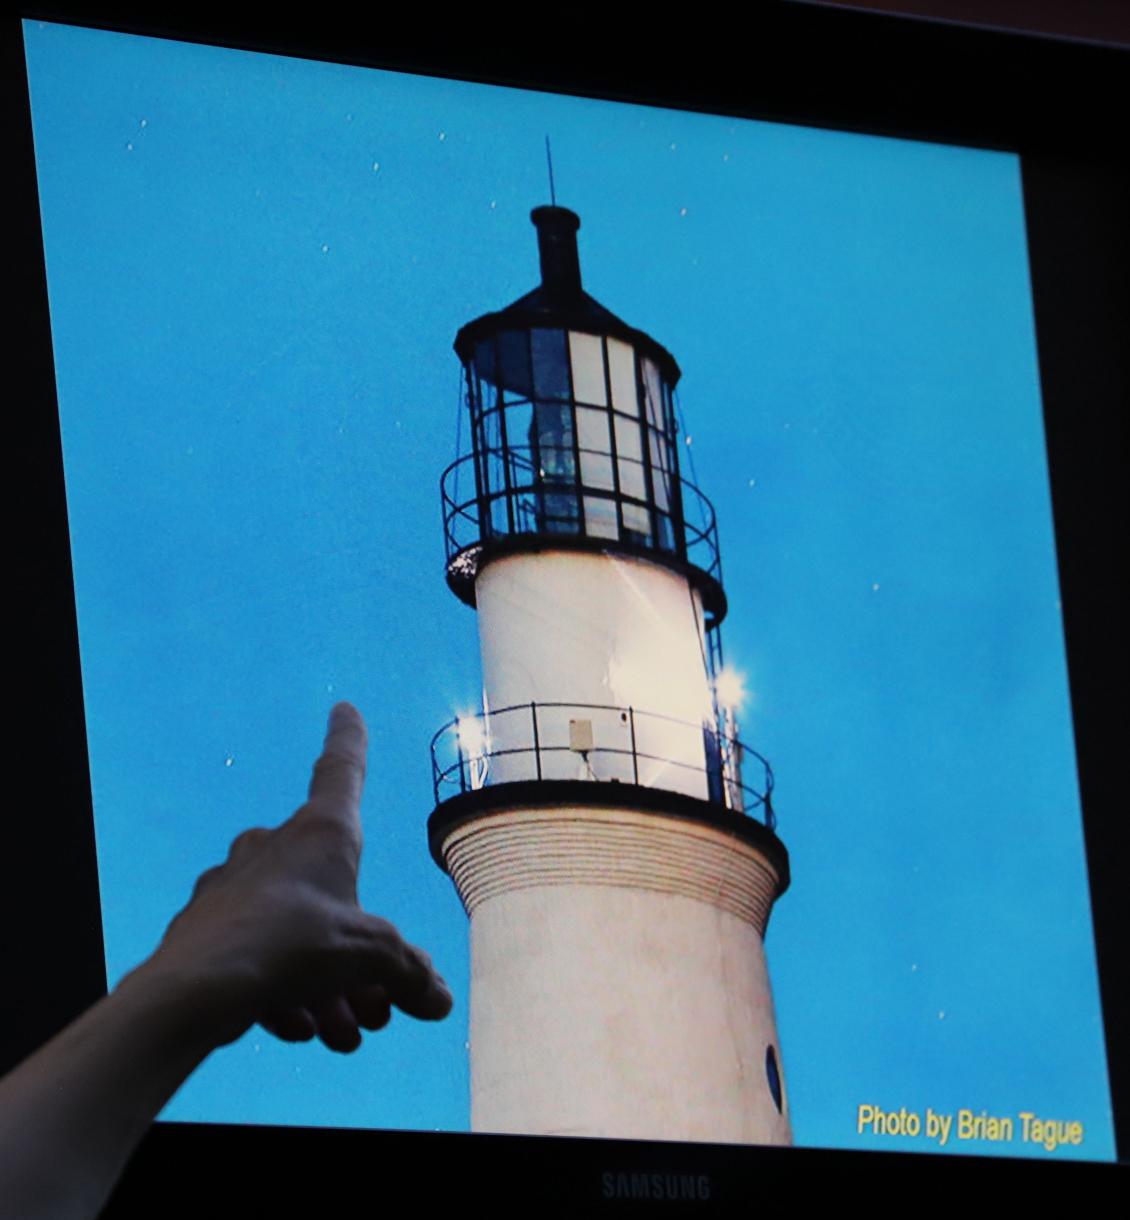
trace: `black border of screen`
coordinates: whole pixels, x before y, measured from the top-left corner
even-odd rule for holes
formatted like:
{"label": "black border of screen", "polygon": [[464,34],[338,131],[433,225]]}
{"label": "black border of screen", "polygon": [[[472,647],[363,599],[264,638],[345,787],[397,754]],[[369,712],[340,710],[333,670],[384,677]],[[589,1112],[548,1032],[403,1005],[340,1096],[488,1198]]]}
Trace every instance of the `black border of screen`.
{"label": "black border of screen", "polygon": [[[24,11],[27,17],[276,53],[808,125],[1020,152],[1069,666],[1117,1143],[1122,1158],[1130,1157],[1130,1012],[1121,757],[1125,749],[1125,555],[1128,377],[1127,145],[1121,117],[1130,112],[1130,54],[1124,50],[790,3],[767,3],[749,13],[742,33],[730,38],[708,18],[692,29],[622,23],[602,39],[587,36],[563,10],[465,15],[439,32],[389,25],[385,15],[278,17],[261,26],[231,15],[56,6]],[[106,991],[89,775],[46,286],[19,19],[8,19],[3,42],[11,164],[12,309],[7,325],[15,376],[8,408],[16,577],[9,587],[13,794],[0,853],[7,959],[0,1071],[6,1070]],[[1078,1183],[1102,1167],[1068,1162],[806,1149],[728,1148],[512,1137],[159,1124],[148,1135],[106,1214],[139,1215],[160,1183],[174,1182],[183,1201],[213,1207],[218,1197],[283,1208],[370,1180],[378,1165],[444,1165],[418,1185],[431,1200],[484,1196],[489,1205],[594,1210],[600,1203],[604,1171],[708,1173],[714,1205],[749,1203],[765,1176],[795,1189],[818,1177],[825,1186],[881,1174],[896,1181],[1041,1189],[1052,1182]],[[1046,919],[1055,919],[1054,879],[1049,879]]]}

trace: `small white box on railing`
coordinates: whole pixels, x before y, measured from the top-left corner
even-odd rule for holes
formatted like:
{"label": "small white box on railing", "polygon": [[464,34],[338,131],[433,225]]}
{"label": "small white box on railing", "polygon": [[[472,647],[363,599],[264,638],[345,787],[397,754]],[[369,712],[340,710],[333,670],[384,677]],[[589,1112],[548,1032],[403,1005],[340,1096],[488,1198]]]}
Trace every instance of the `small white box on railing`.
{"label": "small white box on railing", "polygon": [[593,725],[591,719],[569,719],[569,746],[572,751],[583,754],[591,752],[594,747]]}

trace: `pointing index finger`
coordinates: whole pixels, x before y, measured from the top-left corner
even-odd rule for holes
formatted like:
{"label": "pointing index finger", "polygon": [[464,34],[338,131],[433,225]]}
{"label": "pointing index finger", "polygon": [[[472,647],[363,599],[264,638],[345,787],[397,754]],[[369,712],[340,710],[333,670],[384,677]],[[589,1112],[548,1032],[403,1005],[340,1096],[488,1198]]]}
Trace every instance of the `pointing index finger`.
{"label": "pointing index finger", "polygon": [[315,763],[308,794],[309,800],[325,808],[351,811],[356,815],[359,809],[366,767],[367,733],[365,723],[357,709],[347,702],[339,702],[331,711],[322,753]]}

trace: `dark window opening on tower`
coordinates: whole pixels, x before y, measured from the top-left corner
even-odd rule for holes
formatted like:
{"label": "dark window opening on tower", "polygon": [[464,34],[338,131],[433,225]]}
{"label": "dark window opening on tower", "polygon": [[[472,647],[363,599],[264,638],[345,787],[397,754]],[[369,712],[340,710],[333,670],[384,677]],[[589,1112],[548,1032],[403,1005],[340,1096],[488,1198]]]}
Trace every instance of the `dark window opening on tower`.
{"label": "dark window opening on tower", "polygon": [[781,1076],[774,1047],[771,1043],[766,1049],[766,1071],[769,1090],[779,1113],[783,1113],[783,1097]]}

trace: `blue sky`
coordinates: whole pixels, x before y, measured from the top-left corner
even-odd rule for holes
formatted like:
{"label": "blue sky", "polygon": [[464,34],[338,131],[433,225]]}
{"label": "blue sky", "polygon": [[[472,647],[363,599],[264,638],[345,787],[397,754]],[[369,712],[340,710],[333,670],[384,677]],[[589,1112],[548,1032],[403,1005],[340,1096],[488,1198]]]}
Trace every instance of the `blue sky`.
{"label": "blue sky", "polygon": [[[371,744],[360,899],[430,950],[458,998],[455,1013],[439,1026],[398,1019],[351,1057],[277,1043],[258,1030],[213,1056],[163,1112],[166,1119],[467,1130],[467,918],[426,849],[431,733],[479,691],[476,622],[445,588],[437,477],[454,455],[460,369],[450,346],[459,325],[528,291],[539,278],[530,208],[547,201],[544,135],[553,139],[558,201],[578,211],[584,285],[603,304],[671,349],[683,369],[684,457],[717,510],[727,595],[726,652],[752,692],[741,734],[774,764],[778,813],[794,876],[766,937],[797,1143],[927,1150],[933,1142],[856,1134],[858,1104],[1081,1120],[1085,1143],[1054,1155],[1114,1156],[1067,687],[1017,158],[1006,154],[565,98],[29,22],[25,25],[65,462],[110,982],[150,953],[197,877],[248,824],[276,825],[300,803],[331,703],[348,697],[367,715]],[[969,1143],[947,1151],[1045,1155],[1037,1145]]]}

